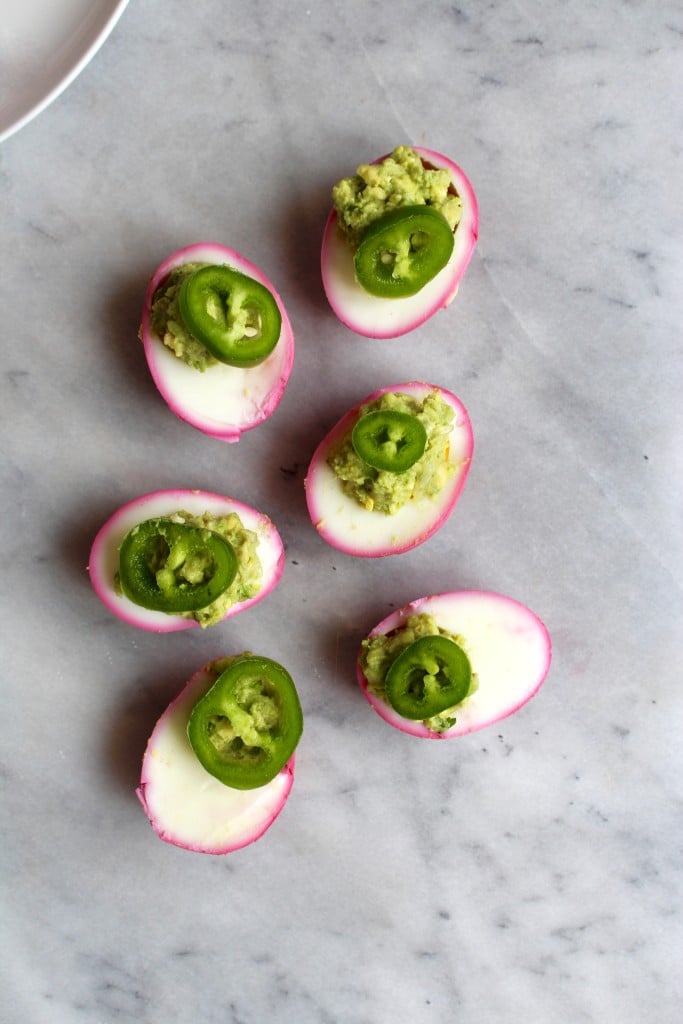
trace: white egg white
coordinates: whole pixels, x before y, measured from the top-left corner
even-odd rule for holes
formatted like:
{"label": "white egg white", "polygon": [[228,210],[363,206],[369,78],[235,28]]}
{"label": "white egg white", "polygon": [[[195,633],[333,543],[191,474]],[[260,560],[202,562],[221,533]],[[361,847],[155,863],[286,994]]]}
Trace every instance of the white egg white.
{"label": "white egg white", "polygon": [[213,854],[224,854],[241,848],[258,839],[269,827],[283,808],[292,786],[294,773],[294,756],[273,780],[261,787],[251,790],[237,790],[226,786],[204,769],[194,753],[187,737],[187,723],[192,708],[214,683],[218,674],[211,663],[195,674],[180,694],[162,714],[151,735],[144,755],[140,783],[136,793],[157,835],[166,842],[192,851]]}
{"label": "white egg white", "polygon": [[[307,503],[311,519],[318,533],[333,547],[348,554],[363,557],[379,557],[404,552],[424,542],[446,521],[462,491],[469,469],[473,451],[473,434],[468,414],[461,402],[448,390],[423,382],[408,382],[382,388],[363,399],[338,422],[320,443],[311,460],[305,482]],[[352,497],[344,493],[340,481],[326,462],[329,452],[351,429],[357,418],[360,406],[388,391],[409,394],[421,400],[434,390],[453,408],[455,414],[451,433],[448,460],[457,470],[436,497],[412,500],[392,515],[365,509]]]}
{"label": "white egg white", "polygon": [[[360,335],[381,339],[395,338],[414,329],[439,310],[448,306],[456,295],[460,281],[470,261],[478,236],[478,204],[471,184],[462,169],[446,157],[432,150],[415,146],[415,150],[421,157],[425,166],[448,170],[453,187],[463,201],[462,218],[456,227],[454,249],[446,266],[414,296],[402,298],[379,298],[364,291],[355,279],[353,250],[338,229],[336,211],[330,211],[324,230],[321,254],[321,270],[324,289],[330,305],[341,322]],[[374,162],[380,163],[385,156]]]}
{"label": "white egg white", "polygon": [[132,500],[115,512],[100,529],[92,545],[88,567],[93,587],[104,604],[118,617],[128,624],[153,632],[170,632],[198,627],[196,620],[142,608],[116,590],[115,577],[119,567],[119,549],[127,533],[136,525],[148,519],[169,515],[182,510],[199,516],[207,512],[218,517],[234,512],[238,514],[244,527],[256,533],[258,540],[257,552],[262,565],[262,584],[258,593],[250,599],[237,603],[228,609],[226,618],[242,611],[261,600],[271,591],[280,579],[284,565],[284,549],[280,535],[268,516],[239,501],[207,491],[183,489],[173,489],[154,492]]}
{"label": "white egg white", "polygon": [[[199,243],[176,251],[162,263],[151,279],[145,296],[140,332],[148,365],[157,388],[173,412],[180,418],[208,435],[227,442],[237,442],[242,433],[259,425],[272,414],[283,396],[292,368],[294,356],[294,339],[290,321],[281,298],[269,280],[258,267],[232,249],[213,243]],[[214,365],[201,372],[189,366],[175,355],[154,332],[151,322],[151,309],[154,296],[159,287],[174,269],[185,264],[194,263],[226,264],[258,281],[270,290],[276,301],[282,317],[281,335],[276,348],[263,363],[246,370],[224,364]]]}
{"label": "white egg white", "polygon": [[426,613],[432,615],[441,628],[461,638],[478,683],[477,689],[454,711],[457,723],[443,733],[430,731],[422,722],[408,720],[400,715],[385,701],[370,691],[359,660],[357,668],[358,681],[367,700],[382,718],[391,725],[414,736],[439,739],[461,736],[491,725],[515,712],[535,695],[549,671],[552,653],[551,641],[546,627],[535,613],[516,600],[497,593],[478,591],[458,591],[420,598],[391,614],[371,631],[370,636],[386,634],[402,626],[411,616]]}

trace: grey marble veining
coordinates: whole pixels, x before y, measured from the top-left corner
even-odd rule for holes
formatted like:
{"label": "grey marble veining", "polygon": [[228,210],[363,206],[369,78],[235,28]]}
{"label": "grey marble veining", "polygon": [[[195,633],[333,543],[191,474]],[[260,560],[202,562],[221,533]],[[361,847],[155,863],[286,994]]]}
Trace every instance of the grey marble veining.
{"label": "grey marble veining", "polygon": [[[47,110],[0,147],[2,498],[2,1005],[2,1024],[251,1024],[518,1023],[674,1024],[681,1006],[681,422],[681,111],[683,16],[674,2],[443,2],[231,3],[134,0],[93,62]],[[159,713],[193,671],[212,657],[250,648],[284,661],[298,682],[306,722],[292,795],[281,817],[259,843],[223,859],[193,855],[156,840],[133,794],[146,739]],[[335,320],[323,297],[318,268],[320,239],[332,181],[403,140],[442,150],[464,167],[478,192],[480,241],[454,306],[402,340],[375,343],[355,337]],[[210,440],[174,418],[155,392],[136,340],[142,294],[152,270],[172,249],[207,238],[233,246],[262,266],[285,298],[297,339],[296,369],[275,417],[232,447]],[[414,378],[431,379],[457,392],[474,421],[476,457],[454,517],[428,543],[405,555],[369,563],[336,553],[318,538],[306,515],[302,479],[314,445],[348,405],[377,386]],[[533,607],[551,630],[555,656],[547,683],[530,704],[500,724],[449,744],[415,741],[380,722],[356,690],[354,664],[359,641],[392,608],[422,594],[463,587],[501,590]],[[173,484],[221,490],[269,512],[286,540],[287,564],[281,584],[263,604],[203,635],[154,636],[124,626],[98,603],[84,569],[98,525],[125,499]]]}

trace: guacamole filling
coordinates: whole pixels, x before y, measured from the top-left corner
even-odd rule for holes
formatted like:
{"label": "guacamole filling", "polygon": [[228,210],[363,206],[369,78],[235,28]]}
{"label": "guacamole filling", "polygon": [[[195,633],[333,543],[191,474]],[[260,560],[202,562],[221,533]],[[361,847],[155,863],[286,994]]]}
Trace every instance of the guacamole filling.
{"label": "guacamole filling", "polygon": [[[466,651],[466,646],[462,637],[449,632],[440,627],[433,616],[425,612],[409,617],[403,625],[387,634],[380,634],[366,638],[361,645],[360,664],[368,683],[368,690],[382,700],[389,704],[384,683],[388,670],[399,655],[413,642],[423,637],[440,635],[452,640]],[[462,706],[463,701],[422,722],[431,732],[441,733],[455,725],[457,708]],[[465,701],[476,691],[479,682],[473,672],[469,691]]]}
{"label": "guacamole filling", "polygon": [[435,497],[454,474],[457,467],[448,460],[450,447],[449,438],[453,423],[454,409],[433,390],[421,400],[405,394],[389,392],[361,406],[359,416],[378,410],[394,410],[414,415],[424,426],[427,436],[424,454],[406,471],[398,473],[373,468],[359,457],[353,445],[350,432],[328,455],[327,462],[339,480],[343,491],[368,510],[393,515],[410,501]]}
{"label": "guacamole filling", "polygon": [[333,206],[337,213],[339,228],[354,249],[358,246],[366,228],[385,214],[399,207],[413,205],[430,205],[445,217],[451,229],[455,230],[462,216],[462,201],[453,188],[451,177],[447,170],[426,167],[418,153],[408,146],[402,145],[395,148],[391,155],[379,164],[365,164],[358,167],[355,175],[342,179],[332,189]]}
{"label": "guacamole filling", "polygon": [[[236,604],[254,597],[262,586],[262,568],[258,553],[258,537],[256,533],[246,528],[237,513],[231,512],[224,516],[214,516],[207,512],[197,515],[181,510],[162,518],[168,521],[215,532],[227,540],[234,549],[238,564],[235,578],[223,593],[209,605],[195,611],[178,613],[181,617],[195,620],[204,628],[214,625],[223,619],[229,608]],[[201,583],[212,568],[211,564],[205,564],[199,555],[185,562],[183,569],[184,578],[189,582],[195,584]],[[117,593],[122,594],[118,573],[115,582]],[[163,571],[163,566],[154,569]]]}
{"label": "guacamole filling", "polygon": [[212,661],[206,666],[206,672],[212,677],[212,683],[228,668],[236,661],[246,657],[253,657],[253,651],[247,650],[235,655],[227,655]]}
{"label": "guacamole filling", "polygon": [[151,321],[153,330],[168,348],[180,359],[193,368],[201,372],[220,363],[198,339],[191,334],[185,326],[179,308],[179,298],[180,288],[185,277],[208,265],[203,263],[188,263],[174,269],[155,293],[151,309]]}

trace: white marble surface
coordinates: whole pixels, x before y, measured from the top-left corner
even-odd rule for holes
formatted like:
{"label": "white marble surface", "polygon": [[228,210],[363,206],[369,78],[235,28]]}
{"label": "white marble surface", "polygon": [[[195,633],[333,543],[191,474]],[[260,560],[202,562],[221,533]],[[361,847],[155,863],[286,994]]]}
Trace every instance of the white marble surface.
{"label": "white marble surface", "polygon": [[[133,0],[96,59],[52,106],[0,147],[2,362],[2,791],[2,1024],[264,1024],[433,1024],[455,1020],[491,1024],[673,1024],[681,1004],[681,416],[681,117],[683,14],[673,0],[472,2],[241,3]],[[224,859],[190,854],[156,840],[133,794],[145,740],[160,710],[199,664],[247,646],[283,661],[297,679],[306,719],[293,794],[281,817],[260,843]],[[455,305],[412,334],[393,343],[359,340],[335,321],[322,294],[317,260],[330,184],[359,163],[407,140],[452,155],[470,174],[481,204],[481,239]],[[289,389],[275,417],[233,447],[209,439],[173,418],[152,386],[136,336],[143,287],[157,263],[179,245],[209,238],[236,247],[262,266],[285,296],[299,346]],[[443,531],[407,556],[370,563],[337,554],[317,537],[306,515],[301,479],[314,444],[346,407],[373,388],[413,377],[433,379],[458,393],[474,420],[476,455],[462,501]],[[554,636],[554,663],[544,688],[523,710],[496,727],[449,744],[414,740],[383,725],[354,683],[354,655],[362,635],[394,605],[428,592],[462,587],[498,589],[534,607]],[[155,487],[212,487],[267,510],[287,541],[287,565],[281,585],[262,605],[206,634],[154,636],[120,624],[96,599],[84,570],[93,533],[119,503]]]}

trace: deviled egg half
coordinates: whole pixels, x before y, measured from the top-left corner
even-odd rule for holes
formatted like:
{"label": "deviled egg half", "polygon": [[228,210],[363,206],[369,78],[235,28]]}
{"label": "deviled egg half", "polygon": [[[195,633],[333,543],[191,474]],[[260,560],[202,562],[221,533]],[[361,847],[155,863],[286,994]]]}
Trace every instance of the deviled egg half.
{"label": "deviled egg half", "polygon": [[278,583],[284,567],[284,547],[279,533],[267,515],[235,499],[205,491],[185,489],[160,490],[132,500],[115,512],[98,531],[91,549],[88,568],[94,590],[109,610],[128,624],[153,632],[171,632],[200,626],[205,628],[247,609],[263,599]]}
{"label": "deviled egg half", "polygon": [[267,830],[284,807],[293,784],[296,747],[303,729],[303,716],[294,682],[280,663],[246,652],[213,661],[198,671],[160,717],[150,737],[144,754],[140,781],[136,793],[156,834],[165,842],[196,852],[224,855],[254,842]]}
{"label": "deviled egg half", "polygon": [[452,301],[473,253],[478,234],[478,205],[472,185],[463,170],[445,155],[423,147],[399,146],[391,153],[358,167],[356,174],[337,183],[333,189],[333,204],[324,229],[321,253],[322,280],[327,299],[340,321],[359,335],[381,339],[393,338],[411,331]]}
{"label": "deviled egg half", "polygon": [[464,735],[495,723],[520,709],[538,691],[548,672],[551,660],[551,642],[547,629],[535,613],[516,600],[494,592],[458,591],[419,598],[383,619],[362,642],[357,663],[357,679],[368,702],[387,723],[411,735],[424,738],[444,739]]}
{"label": "deviled egg half", "polygon": [[415,381],[379,388],[349,410],[320,442],[312,457],[305,481],[307,506],[312,522],[322,538],[343,553],[364,557],[378,557],[402,553],[426,541],[446,522],[460,495],[469,471],[473,450],[473,435],[468,413],[458,398],[448,390],[429,383]]}
{"label": "deviled egg half", "polygon": [[216,243],[197,243],[174,252],[155,271],[146,290],[139,333],[153,380],[170,409],[180,418],[210,436],[228,442],[237,442],[242,433],[259,425],[273,413],[282,398],[293,366],[294,335],[283,301],[268,278],[256,265],[234,250]]}

